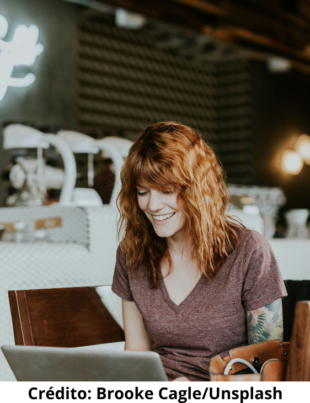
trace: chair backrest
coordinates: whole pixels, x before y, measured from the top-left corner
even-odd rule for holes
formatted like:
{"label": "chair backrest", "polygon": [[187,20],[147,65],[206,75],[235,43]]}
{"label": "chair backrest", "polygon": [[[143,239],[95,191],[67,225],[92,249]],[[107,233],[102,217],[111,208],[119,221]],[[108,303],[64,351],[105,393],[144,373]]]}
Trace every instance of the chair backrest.
{"label": "chair backrest", "polygon": [[79,287],[73,288],[44,289],[8,291],[12,318],[15,342],[16,345],[50,346],[57,347],[77,347],[124,341],[124,332],[111,315],[104,305],[99,295],[96,291],[97,287]]}
{"label": "chair backrest", "polygon": [[296,303],[300,301],[306,301],[310,300],[310,280],[285,280],[285,285],[287,290],[288,296],[282,299],[283,312],[284,332],[284,341],[291,341],[295,311]]}
{"label": "chair backrest", "polygon": [[296,304],[293,327],[287,373],[286,378],[287,381],[310,381],[310,301],[301,301]]}

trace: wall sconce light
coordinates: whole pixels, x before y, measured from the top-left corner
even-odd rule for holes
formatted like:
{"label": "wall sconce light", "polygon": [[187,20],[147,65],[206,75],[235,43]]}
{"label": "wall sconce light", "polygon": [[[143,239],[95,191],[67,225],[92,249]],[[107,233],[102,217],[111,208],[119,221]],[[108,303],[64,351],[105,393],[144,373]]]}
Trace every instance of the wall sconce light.
{"label": "wall sconce light", "polygon": [[306,135],[307,134],[303,134],[299,136],[294,148],[296,150],[285,150],[282,155],[282,159],[281,166],[283,172],[295,175],[299,174],[302,168],[304,163],[310,165],[310,136]]}
{"label": "wall sconce light", "polygon": [[294,148],[301,156],[306,164],[310,165],[310,136],[304,134],[300,136],[299,137]]}
{"label": "wall sconce light", "polygon": [[302,158],[298,152],[291,150],[285,150],[282,155],[282,162],[281,167],[284,172],[290,174],[295,175],[299,174],[303,166],[303,162]]}

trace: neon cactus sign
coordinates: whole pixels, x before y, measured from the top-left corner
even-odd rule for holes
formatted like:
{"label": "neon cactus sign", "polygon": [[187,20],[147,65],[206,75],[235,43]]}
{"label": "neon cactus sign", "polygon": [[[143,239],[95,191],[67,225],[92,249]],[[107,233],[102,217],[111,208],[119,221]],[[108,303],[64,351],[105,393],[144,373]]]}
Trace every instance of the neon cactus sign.
{"label": "neon cactus sign", "polygon": [[44,49],[43,45],[37,42],[39,34],[39,30],[37,26],[31,25],[28,27],[24,25],[19,25],[16,29],[13,35],[12,41],[8,42],[3,40],[7,34],[8,28],[8,23],[4,16],[0,16],[0,101],[2,100],[6,93],[9,86],[16,87],[26,87],[32,84],[35,80],[35,74],[29,73],[21,78],[12,77],[14,67],[23,65],[28,66],[32,66],[35,62],[36,58],[41,54]]}

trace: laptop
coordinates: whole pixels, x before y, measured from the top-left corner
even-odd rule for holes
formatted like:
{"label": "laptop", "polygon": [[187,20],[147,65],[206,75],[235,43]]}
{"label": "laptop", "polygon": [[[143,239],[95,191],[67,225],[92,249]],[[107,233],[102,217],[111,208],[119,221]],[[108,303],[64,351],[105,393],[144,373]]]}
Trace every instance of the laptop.
{"label": "laptop", "polygon": [[18,381],[132,381],[166,381],[168,380],[158,354],[154,352],[140,352],[126,351],[96,350],[96,345],[92,348],[69,348],[47,347],[25,346],[8,346],[1,346],[3,353],[17,380]]}

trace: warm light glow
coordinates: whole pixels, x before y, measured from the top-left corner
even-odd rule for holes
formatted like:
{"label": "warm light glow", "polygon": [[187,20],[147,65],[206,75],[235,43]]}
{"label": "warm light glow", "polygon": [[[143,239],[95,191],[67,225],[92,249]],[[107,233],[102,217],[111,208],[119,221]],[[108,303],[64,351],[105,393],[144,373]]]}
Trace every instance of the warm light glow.
{"label": "warm light glow", "polygon": [[28,86],[34,82],[35,78],[34,74],[30,73],[21,78],[16,78],[12,77],[14,67],[22,65],[31,66],[35,63],[37,56],[41,54],[44,48],[42,44],[37,43],[39,32],[38,28],[34,25],[27,26],[23,25],[19,25],[14,32],[12,41],[9,42],[2,40],[6,35],[8,28],[8,24],[6,18],[0,15],[0,101],[2,100],[9,86],[18,87],[24,87]]}
{"label": "warm light glow", "polygon": [[282,170],[286,173],[292,174],[294,175],[299,174],[302,168],[303,164],[303,162],[301,156],[295,151],[289,150],[285,150],[282,155]]}
{"label": "warm light glow", "polygon": [[295,150],[301,155],[305,163],[310,165],[310,136],[309,136],[305,134],[299,136],[295,146]]}

